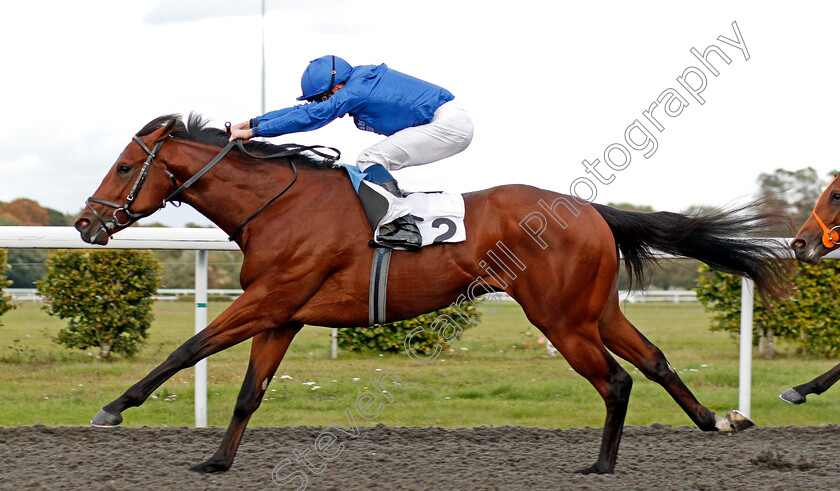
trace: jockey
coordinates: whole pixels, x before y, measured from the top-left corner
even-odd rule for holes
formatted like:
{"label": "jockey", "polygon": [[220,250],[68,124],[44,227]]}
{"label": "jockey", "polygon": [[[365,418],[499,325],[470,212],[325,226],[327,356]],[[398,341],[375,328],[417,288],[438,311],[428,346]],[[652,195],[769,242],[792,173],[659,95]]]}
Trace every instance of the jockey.
{"label": "jockey", "polygon": [[386,136],[384,140],[361,152],[357,159],[357,166],[365,178],[357,190],[376,237],[375,242],[390,247],[399,247],[409,250],[418,250],[422,242],[419,231],[407,206],[394,206],[404,195],[389,171],[434,162],[461,152],[470,144],[473,136],[473,125],[467,112],[448,90],[396,71],[383,64],[351,67],[344,59],[329,54],[310,62],[301,79],[302,95],[296,100],[305,100],[309,103],[267,113],[251,120],[232,126],[230,139],[275,136],[317,129],[346,114],[353,116],[357,128]]}

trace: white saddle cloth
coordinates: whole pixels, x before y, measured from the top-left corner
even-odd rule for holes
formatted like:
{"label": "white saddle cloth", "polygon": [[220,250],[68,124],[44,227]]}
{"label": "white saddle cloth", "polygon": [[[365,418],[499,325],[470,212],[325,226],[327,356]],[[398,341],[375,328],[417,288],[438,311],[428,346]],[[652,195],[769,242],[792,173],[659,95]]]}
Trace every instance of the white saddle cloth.
{"label": "white saddle cloth", "polygon": [[449,193],[412,193],[403,199],[407,204],[411,214],[416,218],[416,223],[421,233],[423,246],[441,242],[452,243],[466,241],[466,233],[464,224],[465,206],[462,195]]}

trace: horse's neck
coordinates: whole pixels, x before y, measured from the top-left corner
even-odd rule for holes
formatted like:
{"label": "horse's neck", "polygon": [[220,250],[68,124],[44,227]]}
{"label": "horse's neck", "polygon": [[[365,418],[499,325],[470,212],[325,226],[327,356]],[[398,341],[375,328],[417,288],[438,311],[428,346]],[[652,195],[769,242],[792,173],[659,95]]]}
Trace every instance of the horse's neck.
{"label": "horse's neck", "polygon": [[[230,235],[238,226],[295,180],[295,175],[289,162],[254,161],[234,151],[193,184],[183,195],[185,201]],[[322,189],[330,189],[341,174],[337,172],[297,165],[298,179],[285,194],[269,207],[282,206],[285,215],[300,221],[302,213],[312,206],[312,199],[320,194]],[[199,172],[216,154],[201,152],[186,159],[175,175],[182,183]]]}

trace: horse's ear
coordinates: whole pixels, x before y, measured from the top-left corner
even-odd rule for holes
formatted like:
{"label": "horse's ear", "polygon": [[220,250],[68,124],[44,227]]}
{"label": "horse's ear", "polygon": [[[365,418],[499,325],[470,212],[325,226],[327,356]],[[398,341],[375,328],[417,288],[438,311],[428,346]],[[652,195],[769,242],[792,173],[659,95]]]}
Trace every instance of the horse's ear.
{"label": "horse's ear", "polygon": [[145,125],[141,130],[137,132],[136,136],[143,137],[147,141],[151,140],[151,143],[155,143],[167,137],[176,127],[180,121],[180,117],[174,113],[156,118]]}
{"label": "horse's ear", "polygon": [[177,119],[171,119],[164,125],[148,134],[147,138],[151,141],[152,144],[156,143],[161,140],[166,139],[173,130],[177,123]]}
{"label": "horse's ear", "polygon": [[168,136],[171,131],[173,131],[174,128],[178,122],[178,119],[174,119],[169,120],[163,129],[164,137]]}

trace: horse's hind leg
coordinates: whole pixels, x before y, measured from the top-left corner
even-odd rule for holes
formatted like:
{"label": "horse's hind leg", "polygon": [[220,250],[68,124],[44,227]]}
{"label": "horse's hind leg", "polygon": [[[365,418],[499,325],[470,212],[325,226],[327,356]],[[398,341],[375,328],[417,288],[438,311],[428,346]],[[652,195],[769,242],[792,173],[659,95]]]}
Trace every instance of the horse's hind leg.
{"label": "horse's hind leg", "polygon": [[614,472],[617,456],[632,385],[632,378],[615,360],[606,350],[598,336],[596,324],[575,324],[581,326],[568,329],[561,327],[539,328],[564,357],[575,371],[589,380],[603,398],[606,406],[606,415],[601,446],[598,459],[594,465],[579,472],[586,474],[595,473],[601,474]]}
{"label": "horse's hind leg", "polygon": [[303,326],[299,324],[291,324],[280,328],[264,331],[253,337],[249,365],[238,397],[230,424],[218,450],[208,461],[190,468],[191,471],[204,473],[228,470],[232,464],[243,433],[251,416],[258,407],[272,378],[294,337]]}
{"label": "horse's hind leg", "polygon": [[821,394],[837,382],[840,378],[840,363],[827,372],[806,383],[792,388],[782,393],[779,397],[786,402],[797,405],[802,404],[806,402],[806,396],[810,394]]}
{"label": "horse's hind leg", "polygon": [[628,361],[638,368],[647,378],[660,384],[672,397],[699,428],[705,431],[728,431],[745,429],[753,425],[750,420],[736,412],[731,412],[725,419],[718,416],[699,402],[681,379],[662,352],[639,332],[622,313],[618,304],[616,290],[611,297],[599,322],[600,336],[607,348],[620,357]]}

